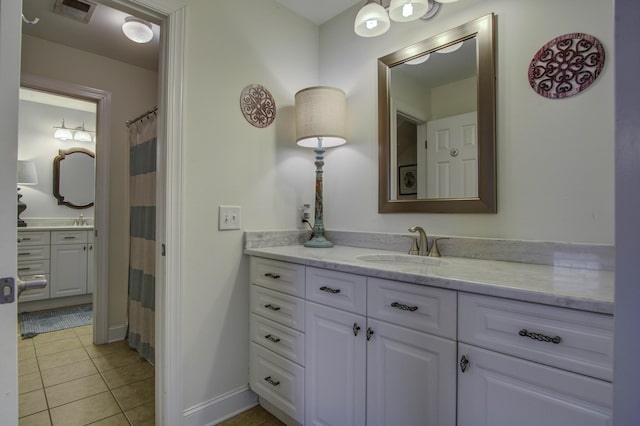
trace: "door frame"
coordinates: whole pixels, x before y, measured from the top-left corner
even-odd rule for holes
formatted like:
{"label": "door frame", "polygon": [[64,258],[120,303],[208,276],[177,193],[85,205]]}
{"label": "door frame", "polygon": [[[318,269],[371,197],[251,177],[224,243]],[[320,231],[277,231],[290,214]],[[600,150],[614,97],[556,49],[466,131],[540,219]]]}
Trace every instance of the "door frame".
{"label": "door frame", "polygon": [[93,295],[93,340],[95,344],[108,343],[108,310],[109,234],[108,230],[109,218],[108,210],[109,202],[109,172],[111,137],[111,92],[30,74],[22,74],[21,79],[21,87],[52,93],[58,95],[76,98],[96,103],[96,110],[97,134],[100,140],[96,144],[96,180],[94,218],[95,256],[96,263],[95,274],[96,283]]}

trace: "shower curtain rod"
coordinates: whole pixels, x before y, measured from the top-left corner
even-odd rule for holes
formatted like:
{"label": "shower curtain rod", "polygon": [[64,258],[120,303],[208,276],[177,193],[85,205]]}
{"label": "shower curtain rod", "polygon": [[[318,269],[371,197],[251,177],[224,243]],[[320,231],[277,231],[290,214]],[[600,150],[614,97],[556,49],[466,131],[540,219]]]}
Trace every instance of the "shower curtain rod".
{"label": "shower curtain rod", "polygon": [[147,117],[152,114],[156,113],[158,108],[159,107],[155,106],[144,113],[138,116],[131,120],[127,120],[125,123],[127,127]]}

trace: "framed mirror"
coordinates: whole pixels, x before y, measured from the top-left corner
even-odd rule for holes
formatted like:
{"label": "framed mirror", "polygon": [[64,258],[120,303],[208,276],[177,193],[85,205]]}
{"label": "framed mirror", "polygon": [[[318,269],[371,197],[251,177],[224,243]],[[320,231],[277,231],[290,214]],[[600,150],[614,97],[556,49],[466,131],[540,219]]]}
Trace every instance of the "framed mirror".
{"label": "framed mirror", "polygon": [[493,213],[497,212],[496,191],[495,88],[494,15],[490,14],[385,56],[378,59],[379,188],[379,213],[417,212],[452,213]]}
{"label": "framed mirror", "polygon": [[59,154],[54,158],[53,165],[53,195],[58,201],[58,205],[64,205],[76,209],[84,209],[94,206],[95,178],[95,154],[87,149],[79,148],[72,148],[65,150],[59,150]]}

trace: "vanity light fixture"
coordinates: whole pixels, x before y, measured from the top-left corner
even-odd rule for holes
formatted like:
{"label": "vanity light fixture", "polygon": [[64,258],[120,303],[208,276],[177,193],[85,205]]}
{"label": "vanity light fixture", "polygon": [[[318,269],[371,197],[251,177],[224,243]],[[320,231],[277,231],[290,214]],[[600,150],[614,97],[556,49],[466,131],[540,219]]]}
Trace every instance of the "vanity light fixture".
{"label": "vanity light fixture", "polygon": [[299,146],[310,148],[314,148],[315,154],[316,177],[315,194],[315,218],[312,238],[304,244],[305,247],[322,248],[328,248],[334,245],[324,237],[323,208],[323,169],[325,148],[338,146],[346,143],[345,130],[345,123],[346,107],[345,94],[342,90],[331,87],[320,86],[303,89],[296,93],[295,98],[296,128],[296,141]]}
{"label": "vanity light fixture", "polygon": [[92,142],[93,138],[92,134],[95,134],[95,131],[87,130],[85,129],[84,120],[81,125],[74,128],[66,128],[64,118],[61,126],[53,126],[56,130],[54,134],[54,138],[62,141],[73,140],[80,142]]}
{"label": "vanity light fixture", "polygon": [[[19,160],[17,166],[17,181],[18,185],[37,185],[38,182],[35,164],[33,161],[27,161]],[[18,187],[17,192],[17,227],[26,227],[27,225],[24,220],[20,219],[20,215],[27,207],[25,203],[21,201],[22,195],[20,192],[20,187]]]}
{"label": "vanity light fixture", "polygon": [[139,18],[132,16],[125,17],[125,21],[122,26],[122,30],[126,37],[133,41],[137,43],[146,43],[150,42],[153,38],[153,34],[152,27],[150,23]]}
{"label": "vanity light fixture", "polygon": [[[362,37],[374,37],[384,34],[390,27],[390,19],[397,22],[407,22],[420,19],[427,20],[433,18],[438,12],[442,3],[448,3],[457,1],[459,0],[444,0],[440,1],[430,0],[367,0],[366,4],[359,10],[354,23],[354,30],[356,34]],[[382,4],[386,2],[386,7]]]}

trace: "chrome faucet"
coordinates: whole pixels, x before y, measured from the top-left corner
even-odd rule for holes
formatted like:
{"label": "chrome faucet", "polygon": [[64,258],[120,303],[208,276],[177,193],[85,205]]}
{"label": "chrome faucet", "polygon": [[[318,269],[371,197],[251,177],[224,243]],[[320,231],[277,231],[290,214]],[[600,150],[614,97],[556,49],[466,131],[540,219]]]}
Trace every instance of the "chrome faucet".
{"label": "chrome faucet", "polygon": [[408,229],[409,232],[418,232],[419,236],[418,249],[418,256],[426,256],[428,252],[428,239],[427,235],[425,231],[422,227],[414,226]]}

